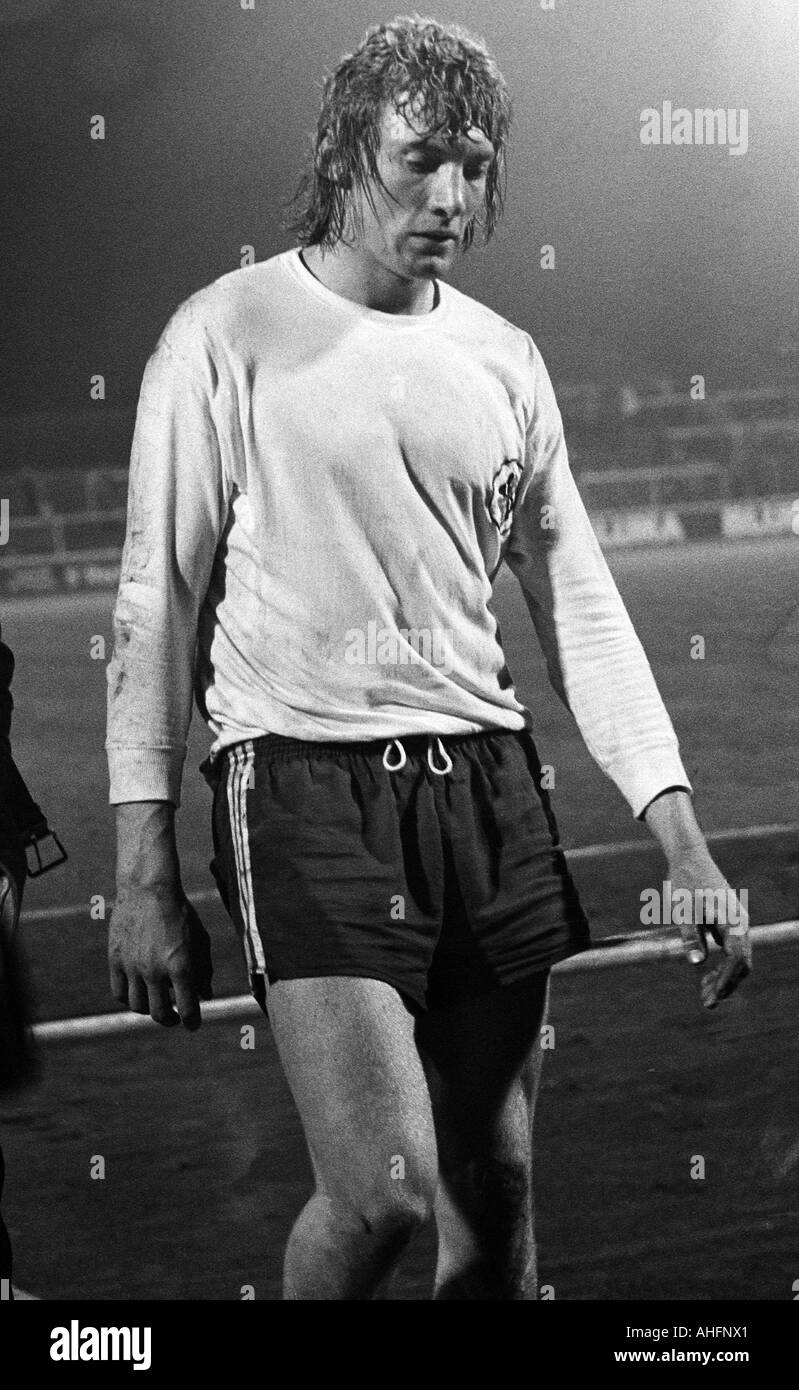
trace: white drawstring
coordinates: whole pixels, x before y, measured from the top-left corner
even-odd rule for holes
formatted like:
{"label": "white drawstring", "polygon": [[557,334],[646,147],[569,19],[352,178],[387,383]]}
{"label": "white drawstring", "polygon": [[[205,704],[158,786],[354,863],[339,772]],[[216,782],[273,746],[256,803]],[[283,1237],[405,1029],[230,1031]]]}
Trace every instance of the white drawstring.
{"label": "white drawstring", "polygon": [[[453,770],[453,763],[439,736],[429,736],[428,741],[427,760],[431,771],[438,775],[445,776]],[[407,761],[407,756],[401,741],[397,739],[392,739],[386,745],[383,756],[383,765],[389,772],[397,772],[403,769]],[[444,761],[444,768],[436,766],[433,757],[433,743],[437,743],[441,757]],[[393,745],[399,750],[400,757],[397,762],[390,762],[390,752]]]}
{"label": "white drawstring", "polygon": [[[401,742],[396,739],[392,739],[386,745],[383,757],[383,764],[386,769],[391,772],[401,771],[407,761],[407,756]],[[392,745],[398,748],[401,756],[401,760],[393,765],[389,760],[389,755]]]}
{"label": "white drawstring", "polygon": [[432,755],[434,739],[431,736],[428,742],[428,750],[427,754],[428,764],[432,772],[444,776],[451,772],[453,768],[453,764],[440,738],[436,735],[435,739],[442,757],[445,761],[445,765],[443,769],[435,766]]}

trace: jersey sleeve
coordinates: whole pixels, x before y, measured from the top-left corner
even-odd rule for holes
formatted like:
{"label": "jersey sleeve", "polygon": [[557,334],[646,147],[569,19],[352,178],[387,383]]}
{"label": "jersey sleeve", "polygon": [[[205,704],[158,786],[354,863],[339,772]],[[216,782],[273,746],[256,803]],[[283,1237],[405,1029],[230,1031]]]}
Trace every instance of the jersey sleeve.
{"label": "jersey sleeve", "polygon": [[110,779],[110,803],[159,799],[180,805],[180,789],[192,708],[195,651],[199,609],[207,592],[214,556],[227,519],[231,495],[214,415],[213,398],[218,382],[212,360],[203,349],[201,332],[172,340],[168,327],[146,365],[138,405],[131,455],[126,534],[113,622],[114,651],[107,669],[107,751]]}
{"label": "jersey sleeve", "polygon": [[550,682],[573,715],[591,756],[622,792],[637,819],[656,796],[673,786],[692,790],[680,757],[677,738],[659,693],[650,666],[603,555],[570,470],[561,417],[547,370],[535,345],[527,339],[532,352],[533,402],[526,437],[526,452],[505,559],[519,581],[547,662]]}

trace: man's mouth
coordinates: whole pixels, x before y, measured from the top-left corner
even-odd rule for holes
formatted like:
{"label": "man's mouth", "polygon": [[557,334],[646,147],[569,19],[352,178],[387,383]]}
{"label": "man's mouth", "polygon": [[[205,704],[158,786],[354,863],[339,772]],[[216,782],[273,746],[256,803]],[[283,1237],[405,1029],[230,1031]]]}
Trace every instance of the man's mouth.
{"label": "man's mouth", "polygon": [[429,232],[419,232],[414,235],[423,239],[443,244],[456,241],[458,237],[453,233]]}

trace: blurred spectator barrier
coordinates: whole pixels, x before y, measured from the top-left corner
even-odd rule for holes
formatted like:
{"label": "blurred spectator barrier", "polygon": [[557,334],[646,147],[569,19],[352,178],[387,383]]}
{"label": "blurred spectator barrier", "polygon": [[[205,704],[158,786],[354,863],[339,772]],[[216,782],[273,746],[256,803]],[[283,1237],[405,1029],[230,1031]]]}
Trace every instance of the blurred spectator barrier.
{"label": "blurred spectator barrier", "polygon": [[[791,533],[799,494],[799,429],[796,436],[797,451],[792,453],[791,421],[757,422],[756,431],[763,444],[756,468],[739,452],[734,460],[714,457],[713,440],[729,438],[729,425],[708,427],[708,455],[691,461],[640,467],[585,469],[575,466],[578,485],[601,543],[607,547],[656,545],[702,539]],[[96,467],[82,470],[20,470],[6,477],[0,486],[3,497],[8,499],[8,537],[0,547],[0,595],[28,594],[114,588],[118,581],[120,558],[125,532],[128,473],[124,468]],[[681,431],[671,431],[679,445]]]}

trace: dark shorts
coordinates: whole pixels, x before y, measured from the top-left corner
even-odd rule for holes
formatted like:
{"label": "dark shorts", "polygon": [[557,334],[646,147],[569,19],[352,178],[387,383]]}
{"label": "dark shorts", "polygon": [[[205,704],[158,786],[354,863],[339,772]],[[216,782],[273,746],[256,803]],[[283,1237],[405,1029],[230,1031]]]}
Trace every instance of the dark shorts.
{"label": "dark shorts", "polygon": [[282,979],[333,976],[367,977],[391,983],[411,1009],[445,1007],[543,970],[590,945],[588,925],[564,858],[535,746],[529,734],[500,730],[440,739],[417,735],[388,742],[315,743],[271,735],[234,745],[202,768],[214,790],[213,827],[215,857],[211,867],[225,905],[242,940],[253,992],[265,1010],[268,986]]}

